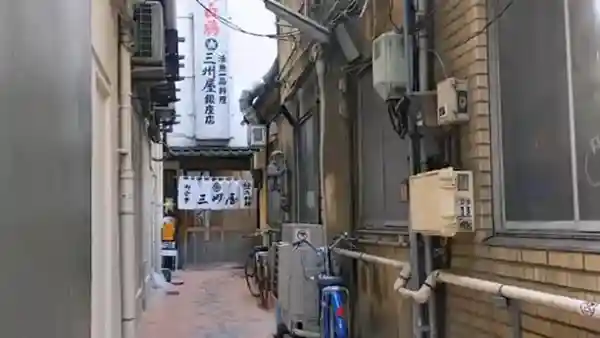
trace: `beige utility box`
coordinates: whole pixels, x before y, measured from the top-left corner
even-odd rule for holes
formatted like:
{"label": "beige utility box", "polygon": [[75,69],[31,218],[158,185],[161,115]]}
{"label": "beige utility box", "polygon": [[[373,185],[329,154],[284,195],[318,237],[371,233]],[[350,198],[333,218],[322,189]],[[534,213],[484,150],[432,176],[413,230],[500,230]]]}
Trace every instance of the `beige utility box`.
{"label": "beige utility box", "polygon": [[450,167],[409,177],[409,198],[411,231],[432,236],[452,237],[459,232],[474,232],[474,214],[473,177],[471,171],[457,171]]}
{"label": "beige utility box", "polygon": [[469,120],[468,107],[468,84],[466,80],[454,78],[447,78],[437,84],[437,122],[439,126],[459,124],[465,123]]}

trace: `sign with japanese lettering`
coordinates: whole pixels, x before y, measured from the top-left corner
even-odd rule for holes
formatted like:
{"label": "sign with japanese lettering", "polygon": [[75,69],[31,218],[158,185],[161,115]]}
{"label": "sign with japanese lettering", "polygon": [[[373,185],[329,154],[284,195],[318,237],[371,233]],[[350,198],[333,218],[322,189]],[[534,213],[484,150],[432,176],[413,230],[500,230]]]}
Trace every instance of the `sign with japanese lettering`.
{"label": "sign with japanese lettering", "polygon": [[197,88],[198,92],[194,94],[197,100],[195,135],[196,139],[204,140],[225,139],[230,139],[230,99],[232,90],[231,77],[229,70],[229,28],[222,24],[220,18],[227,18],[227,0],[199,0],[208,10],[204,11],[204,15],[200,18],[201,24],[198,30],[203,39],[198,47],[197,53],[200,58],[200,69],[195,70],[199,84]]}
{"label": "sign with japanese lettering", "polygon": [[241,192],[242,196],[241,197],[241,208],[248,208],[252,207],[253,193],[253,181],[251,180],[241,180],[241,187],[242,185]]}
{"label": "sign with japanese lettering", "polygon": [[241,189],[238,180],[227,180],[226,185],[226,195],[224,205],[224,209],[238,209],[240,206],[240,201]]}
{"label": "sign with japanese lettering", "polygon": [[201,177],[184,176],[179,178],[178,191],[178,208],[181,210],[218,210],[248,208],[252,206],[252,181],[244,180],[240,180],[230,177],[209,177],[207,176]]}
{"label": "sign with japanese lettering", "polygon": [[197,208],[197,197],[199,194],[200,186],[198,181],[199,177],[179,177],[178,184],[178,194],[177,205],[178,209],[183,210],[192,210]]}

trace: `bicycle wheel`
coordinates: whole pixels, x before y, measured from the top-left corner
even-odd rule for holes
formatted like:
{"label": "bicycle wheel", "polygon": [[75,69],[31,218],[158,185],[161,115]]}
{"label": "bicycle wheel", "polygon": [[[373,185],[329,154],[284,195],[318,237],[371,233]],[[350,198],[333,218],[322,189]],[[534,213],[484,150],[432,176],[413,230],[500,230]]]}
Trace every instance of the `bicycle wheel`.
{"label": "bicycle wheel", "polygon": [[260,297],[260,288],[259,290],[260,285],[257,281],[257,277],[258,275],[257,270],[257,266],[256,261],[255,254],[254,252],[249,255],[244,266],[244,273],[247,286],[250,293],[253,297]]}
{"label": "bicycle wheel", "polygon": [[259,287],[260,293],[260,303],[263,308],[268,309],[269,307],[269,277],[267,271],[267,266],[261,261],[258,268],[259,273],[257,274],[260,288]]}

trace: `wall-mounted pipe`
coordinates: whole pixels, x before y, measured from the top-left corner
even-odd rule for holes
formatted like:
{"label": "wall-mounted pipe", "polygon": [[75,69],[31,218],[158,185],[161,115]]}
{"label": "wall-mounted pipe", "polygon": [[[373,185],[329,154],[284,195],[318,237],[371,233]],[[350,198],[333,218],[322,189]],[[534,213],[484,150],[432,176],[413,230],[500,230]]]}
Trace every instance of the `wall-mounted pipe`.
{"label": "wall-mounted pipe", "polygon": [[127,34],[120,34],[118,45],[118,59],[119,117],[119,128],[120,132],[119,139],[119,193],[120,197],[119,204],[120,254],[121,296],[121,313],[122,317],[121,330],[121,338],[136,338],[136,275],[138,270],[135,259],[136,255],[136,240],[134,194],[134,181],[135,173],[133,165],[132,152],[133,147],[132,140],[132,119],[135,118],[132,110],[131,99],[132,86],[131,81],[131,54],[127,47],[130,43]]}
{"label": "wall-mounted pipe", "polygon": [[276,58],[269,70],[261,79],[261,80],[250,88],[241,92],[239,100],[239,108],[247,122],[254,124],[259,122],[256,111],[253,104],[255,99],[264,93],[266,87],[276,81],[279,73],[279,66],[278,59]]}
{"label": "wall-mounted pipe", "polygon": [[366,262],[385,265],[401,269],[400,275],[394,285],[394,289],[403,296],[412,299],[416,302],[422,304],[427,302],[438,283],[449,284],[506,298],[549,307],[574,313],[584,316],[600,319],[600,303],[573,298],[495,282],[482,279],[469,277],[438,270],[430,274],[423,285],[417,290],[409,290],[405,288],[405,279],[409,278],[406,272],[410,273],[410,263],[350,250],[335,248],[334,252],[340,255]]}
{"label": "wall-mounted pipe", "polygon": [[[418,31],[418,92],[430,91],[430,87],[429,51],[429,37],[428,26]],[[427,303],[427,307],[429,332],[429,338],[438,338],[438,333],[437,298],[434,293]],[[434,248],[433,241],[431,236],[424,236],[423,240],[424,244],[424,274],[429,275],[439,266],[434,266],[433,252]],[[412,14],[424,19],[429,13],[429,0],[413,0],[413,3],[417,9],[418,13]],[[424,148],[422,145],[418,148],[421,153],[420,159],[427,158],[424,152]]]}
{"label": "wall-mounted pipe", "polygon": [[369,239],[362,239],[358,238],[355,242],[359,244],[378,246],[384,246],[393,247],[404,248],[409,246],[408,242],[388,241]]}
{"label": "wall-mounted pipe", "polygon": [[166,29],[177,29],[176,24],[177,17],[176,10],[176,0],[162,0],[164,9],[165,30]]}
{"label": "wall-mounted pipe", "polygon": [[337,254],[358,260],[360,261],[391,266],[400,270],[398,278],[394,285],[394,289],[403,288],[406,284],[410,278],[411,274],[411,267],[410,263],[387,258],[356,251],[338,248],[334,248],[333,251]]}
{"label": "wall-mounted pipe", "polygon": [[319,180],[320,196],[321,212],[320,219],[326,234],[328,230],[327,213],[327,200],[325,176],[325,167],[324,163],[325,159],[325,140],[327,128],[327,118],[326,120],[327,106],[325,82],[326,70],[325,61],[323,53],[323,47],[320,45],[314,45],[312,52],[312,57],[315,63],[315,68],[317,77],[319,106],[319,138],[318,142],[319,146],[318,152],[319,162]]}

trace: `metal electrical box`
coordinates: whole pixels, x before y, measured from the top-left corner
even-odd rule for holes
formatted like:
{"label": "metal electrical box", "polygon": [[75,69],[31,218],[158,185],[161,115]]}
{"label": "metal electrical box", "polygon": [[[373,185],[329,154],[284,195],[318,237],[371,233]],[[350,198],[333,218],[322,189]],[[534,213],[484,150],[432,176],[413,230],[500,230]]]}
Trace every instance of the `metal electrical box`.
{"label": "metal electrical box", "polygon": [[319,291],[316,281],[311,279],[324,269],[322,259],[309,247],[305,245],[295,248],[291,243],[295,242],[304,237],[318,248],[324,244],[324,234],[322,225],[314,224],[303,224],[294,223],[282,225],[282,242],[277,244],[278,258],[278,279],[277,284],[278,304],[284,323],[290,329],[301,329],[318,333],[319,323]]}
{"label": "metal electrical box", "polygon": [[457,171],[450,167],[409,177],[409,189],[410,221],[411,231],[427,235],[447,237],[451,237],[460,232],[474,232],[474,216],[475,218],[472,171]]}
{"label": "metal electrical box", "polygon": [[405,55],[405,50],[406,46],[403,35],[395,32],[386,32],[377,37],[373,42],[372,47],[372,57],[373,85],[375,90],[383,100],[399,99],[404,96],[408,82],[408,64]]}
{"label": "metal electrical box", "polygon": [[469,121],[468,108],[468,85],[466,80],[450,77],[452,78],[447,78],[437,84],[437,121],[438,125],[449,125],[463,123]]}

